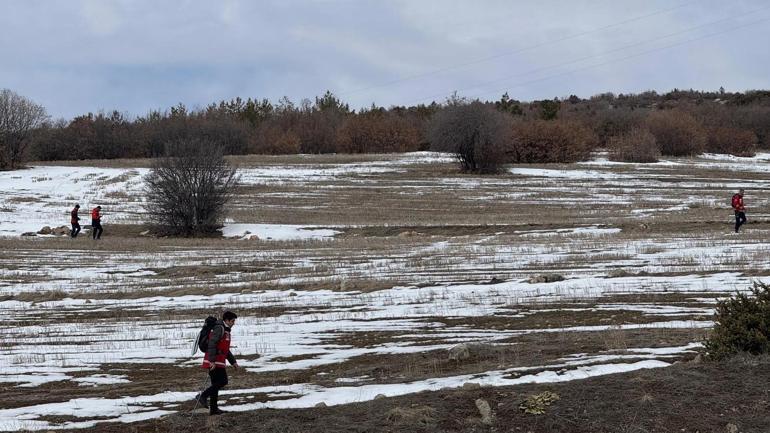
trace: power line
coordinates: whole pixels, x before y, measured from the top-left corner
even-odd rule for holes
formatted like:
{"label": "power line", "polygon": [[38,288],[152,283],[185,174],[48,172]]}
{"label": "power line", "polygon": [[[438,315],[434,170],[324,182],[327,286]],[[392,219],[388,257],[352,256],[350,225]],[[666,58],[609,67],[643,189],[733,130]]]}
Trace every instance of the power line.
{"label": "power line", "polygon": [[[674,36],[690,32],[698,29],[738,18],[766,10],[770,9],[770,5],[761,8],[729,17],[696,26],[662,36],[638,42],[614,49],[592,56],[587,56],[569,61],[535,69],[523,73],[497,79],[467,87],[458,89],[453,89],[453,91],[463,91],[487,86],[514,78],[533,74],[534,73],[558,68],[587,60],[598,58],[633,47],[670,38]],[[612,60],[598,64],[561,73],[542,78],[526,81],[513,87],[519,87],[523,85],[569,74],[589,68],[599,66],[649,53],[666,49],[687,43],[696,41],[735,30],[768,20],[770,17],[758,21],[754,21],[749,24],[733,27],[724,31],[709,34],[702,37],[694,38],[681,42],[641,52],[630,56]],[[408,104],[417,103],[447,96],[446,92],[441,94],[435,94],[419,98]],[[480,94],[486,94],[491,92],[484,92]]]}
{"label": "power line", "polygon": [[349,95],[378,88],[386,87],[403,82],[428,77],[482,63],[542,47],[573,39],[602,31],[676,10],[695,3],[699,3],[699,1],[695,0],[682,3],[673,7],[659,10],[650,13],[600,27],[548,41],[506,52],[500,53],[490,56],[448,66],[430,71],[403,77],[382,83],[349,91],[337,92],[338,96]]}
{"label": "power line", "polygon": [[505,91],[510,88],[515,88],[534,83],[569,75],[586,70],[592,69],[610,64],[627,60],[655,52],[661,51],[698,41],[725,34],[737,30],[749,27],[763,22],[770,21],[770,16],[741,25],[737,26],[721,31],[675,43],[616,59],[584,67],[545,77],[516,84],[512,87],[500,88],[492,91],[488,91],[480,93],[474,96],[485,95]]}
{"label": "power line", "polygon": [[[631,48],[666,39],[717,24],[729,21],[769,9],[770,5],[761,8],[718,20],[702,24],[654,38],[641,41],[606,51],[602,53],[590,56],[586,56],[565,62],[533,69],[523,73],[508,76],[489,81],[482,82],[478,84],[455,90],[461,92],[476,88],[483,87],[515,78],[530,75],[536,72],[540,72],[554,69],[592,59],[602,57]],[[435,95],[431,97],[440,97],[444,95]]]}

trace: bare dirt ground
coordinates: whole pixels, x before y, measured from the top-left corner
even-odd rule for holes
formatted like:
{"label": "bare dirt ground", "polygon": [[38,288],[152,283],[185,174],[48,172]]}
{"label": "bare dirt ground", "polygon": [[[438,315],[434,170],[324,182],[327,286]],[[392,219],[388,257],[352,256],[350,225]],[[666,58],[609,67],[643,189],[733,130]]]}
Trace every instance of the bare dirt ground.
{"label": "bare dirt ground", "polygon": [[[461,175],[449,157],[433,154],[340,156],[246,157],[233,159],[241,167],[242,183],[230,208],[224,236],[199,240],[144,237],[141,176],[149,161],[98,161],[54,167],[41,164],[0,181],[4,193],[0,202],[0,306],[13,326],[0,337],[0,380],[5,398],[0,403],[0,430],[203,431],[214,429],[292,431],[724,431],[731,422],[742,431],[760,431],[768,399],[762,384],[767,361],[742,359],[720,364],[676,363],[693,359],[712,324],[714,303],[766,274],[770,260],[770,226],[767,222],[770,161],[765,155],[739,161],[729,157],[681,159],[650,165],[610,164],[600,158],[587,164],[514,167],[496,176]],[[233,336],[242,369],[232,373],[224,407],[236,411],[212,422],[203,414],[188,414],[189,402],[201,385],[200,354],[190,355],[191,342],[204,317],[227,309],[240,314]],[[72,201],[102,204],[108,216],[103,241],[12,234],[31,225],[60,225]],[[737,187],[746,187],[750,222],[738,236],[732,233],[729,197]],[[518,408],[524,398],[549,389],[561,397],[541,415],[525,414]],[[485,398],[495,413],[493,424],[482,424],[474,399]],[[467,355],[451,355],[461,344],[470,344]],[[61,187],[70,195],[40,194]]]}
{"label": "bare dirt ground", "polygon": [[[104,424],[101,431],[162,432],[188,431],[195,432],[226,430],[277,432],[333,431],[338,432],[567,432],[583,433],[648,432],[767,432],[770,395],[765,385],[770,378],[767,358],[749,358],[739,357],[725,362],[701,364],[689,363],[679,364],[660,370],[646,370],[556,384],[445,390],[421,393],[395,398],[387,398],[341,406],[300,409],[270,409],[241,413],[234,412],[212,420],[196,413],[182,413],[128,426]],[[545,408],[545,414],[527,414],[519,407],[527,398],[544,392],[553,392],[560,398]],[[475,403],[477,399],[484,399],[492,409],[494,417],[490,426],[482,423],[481,415]]]}

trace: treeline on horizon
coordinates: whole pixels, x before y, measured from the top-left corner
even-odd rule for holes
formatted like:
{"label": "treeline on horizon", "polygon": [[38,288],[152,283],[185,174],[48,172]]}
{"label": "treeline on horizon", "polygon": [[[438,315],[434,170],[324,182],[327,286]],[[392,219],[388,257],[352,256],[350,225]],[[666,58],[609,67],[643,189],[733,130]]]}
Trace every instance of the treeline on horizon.
{"label": "treeline on horizon", "polygon": [[[683,156],[709,152],[751,156],[759,148],[770,148],[770,91],[726,92],[722,89],[712,92],[676,89],[664,94],[649,91],[638,94],[601,94],[585,99],[575,96],[527,102],[512,99],[506,94],[496,101],[472,101],[453,95],[443,102],[412,106],[376,107],[354,110],[331,92],[296,105],[286,98],[276,101],[238,98],[209,105],[200,109],[189,109],[181,104],[164,111],[156,111],[134,118],[117,111],[82,115],[68,121],[45,122],[31,134],[27,149],[27,160],[65,160],[131,158],[150,158],[163,156],[169,143],[193,139],[204,140],[222,148],[226,155],[255,154],[381,153],[431,150],[456,152],[466,170],[493,171],[504,162],[571,162],[586,159],[595,148],[609,148],[612,160],[652,162],[662,155]],[[471,161],[464,161],[463,152]]]}

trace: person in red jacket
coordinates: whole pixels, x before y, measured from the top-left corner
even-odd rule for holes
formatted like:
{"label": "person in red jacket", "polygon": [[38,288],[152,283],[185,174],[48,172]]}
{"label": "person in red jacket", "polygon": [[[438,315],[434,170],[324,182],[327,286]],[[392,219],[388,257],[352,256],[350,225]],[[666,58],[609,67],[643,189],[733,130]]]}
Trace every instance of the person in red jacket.
{"label": "person in red jacket", "polygon": [[[204,407],[208,407],[210,415],[218,415],[224,413],[218,406],[218,391],[228,384],[228,379],[226,369],[226,360],[235,368],[239,368],[237,362],[230,349],[231,335],[231,329],[234,325],[237,318],[236,314],[227,310],[211,331],[210,330],[208,341],[208,349],[204,356],[202,368],[208,369],[208,373],[211,380],[211,385],[196,397],[199,403]],[[210,403],[206,402],[210,399]]]}
{"label": "person in red jacket", "polygon": [[75,238],[81,230],[81,227],[79,223],[79,219],[78,213],[80,206],[79,204],[76,204],[71,212],[71,224],[72,228],[70,234],[72,238]]}
{"label": "person in red jacket", "polygon": [[741,226],[747,222],[747,219],[745,213],[745,207],[743,201],[744,189],[740,189],[738,193],[734,194],[732,198],[732,208],[734,209],[735,217],[735,232],[738,233]]}
{"label": "person in red jacket", "polygon": [[92,235],[94,240],[98,240],[101,236],[103,231],[101,224],[101,206],[96,206],[98,207],[93,208],[91,212],[91,216],[92,222],[91,224],[92,228]]}

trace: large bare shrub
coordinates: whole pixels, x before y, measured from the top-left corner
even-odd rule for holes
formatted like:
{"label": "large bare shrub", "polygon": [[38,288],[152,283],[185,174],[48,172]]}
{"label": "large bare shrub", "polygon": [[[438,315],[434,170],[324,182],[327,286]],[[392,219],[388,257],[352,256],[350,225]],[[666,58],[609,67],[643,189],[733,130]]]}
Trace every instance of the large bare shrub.
{"label": "large bare shrub", "polygon": [[627,162],[648,163],[656,162],[660,159],[661,153],[655,138],[647,129],[635,128],[623,134],[609,138],[608,143],[610,160],[615,161]]}
{"label": "large bare shrub", "polygon": [[30,100],[8,89],[1,89],[0,94],[0,170],[12,170],[20,167],[24,157],[26,148],[33,130],[41,126],[48,117],[44,108]]}
{"label": "large bare shrub", "polygon": [[513,127],[513,139],[508,149],[509,161],[517,163],[569,163],[589,159],[591,152],[597,145],[597,137],[589,128],[577,122],[561,120],[535,120],[516,122]]}
{"label": "large bare shrub", "polygon": [[498,111],[494,108],[478,102],[468,104],[462,103],[448,106],[441,111],[435,114],[428,126],[427,136],[433,150],[453,153],[460,162],[462,170],[467,171],[490,173],[496,172],[505,161],[505,150],[510,140],[510,130],[511,116]]}
{"label": "large bare shrub", "polygon": [[737,128],[727,127],[714,127],[707,129],[707,141],[706,148],[708,152],[733,155],[738,156],[750,157],[756,155],[757,137],[752,131]]}
{"label": "large bare shrub", "polygon": [[654,135],[663,155],[676,156],[688,156],[700,154],[705,150],[706,137],[699,123],[689,114],[685,112],[677,110],[667,110],[665,111],[658,111],[650,113],[646,120],[646,125],[650,132]]}
{"label": "large bare shrub", "polygon": [[214,145],[210,141],[194,140],[188,140],[170,144],[167,148],[168,156],[158,159],[145,179],[147,200],[145,206],[157,234],[192,236],[214,233],[220,226],[226,204],[232,196],[232,191],[238,180],[236,169],[228,164],[224,158],[222,148]]}

